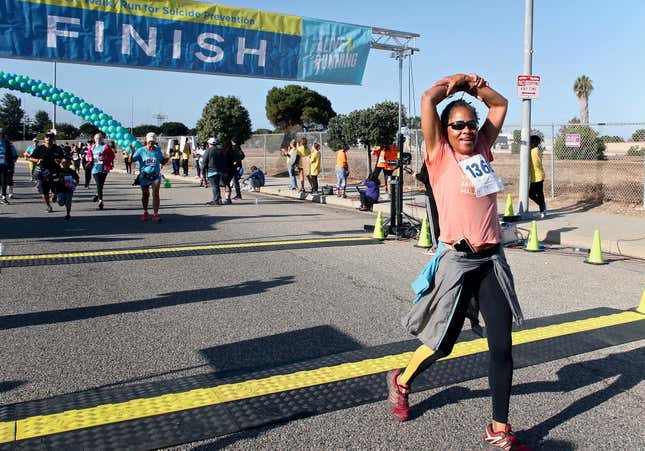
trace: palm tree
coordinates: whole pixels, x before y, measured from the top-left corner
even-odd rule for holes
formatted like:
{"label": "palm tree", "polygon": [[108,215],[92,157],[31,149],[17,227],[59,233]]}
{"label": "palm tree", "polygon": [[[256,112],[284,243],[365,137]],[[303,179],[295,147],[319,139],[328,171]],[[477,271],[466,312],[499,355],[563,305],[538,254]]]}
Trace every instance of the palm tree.
{"label": "palm tree", "polygon": [[593,83],[591,79],[585,75],[582,75],[575,80],[573,88],[574,92],[578,98],[580,103],[580,113],[581,121],[584,125],[589,123],[588,100],[590,94],[593,89]]}

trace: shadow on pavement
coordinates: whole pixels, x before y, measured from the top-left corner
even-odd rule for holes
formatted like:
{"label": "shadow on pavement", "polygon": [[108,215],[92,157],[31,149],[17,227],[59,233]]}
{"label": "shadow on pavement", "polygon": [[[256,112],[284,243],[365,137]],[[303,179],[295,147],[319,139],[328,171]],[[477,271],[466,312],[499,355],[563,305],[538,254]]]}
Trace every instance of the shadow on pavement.
{"label": "shadow on pavement", "polygon": [[126,313],[131,313],[173,306],[223,300],[229,298],[238,298],[248,295],[262,293],[278,286],[294,283],[294,276],[286,276],[267,280],[252,280],[234,285],[204,289],[188,290],[164,294],[155,298],[103,305],[56,310],[0,316],[0,330],[5,330],[37,325],[47,325],[95,318]]}
{"label": "shadow on pavement", "polygon": [[[630,390],[645,379],[645,373],[643,365],[645,361],[645,349],[641,348],[620,353],[612,354],[604,358],[567,365],[557,371],[558,381],[533,382],[514,385],[512,391],[511,406],[522,401],[514,395],[542,393],[566,393],[619,376],[616,380],[606,386],[578,399],[555,415],[528,429],[517,432],[518,437],[529,446],[547,450],[574,450],[576,445],[563,441],[545,440],[551,430],[584,413],[598,407],[615,396]],[[490,390],[472,390],[458,385],[439,392],[411,408],[411,418],[421,417],[427,411],[468,399],[490,396]]]}
{"label": "shadow on pavement", "polygon": [[[79,216],[75,216],[72,209],[72,222],[64,221],[63,216],[31,217],[12,217],[3,219],[3,239],[60,238],[73,236],[102,235],[177,233],[177,229],[183,232],[191,232],[209,230],[214,230],[217,223],[232,220],[240,220],[239,216],[223,216],[220,209],[211,215],[195,215],[163,214],[161,223],[155,223],[151,221],[141,222],[139,215]],[[255,218],[280,218],[284,215],[259,215]],[[122,241],[120,237],[114,241]]]}
{"label": "shadow on pavement", "polygon": [[26,381],[4,381],[0,382],[0,393],[9,392],[26,383]]}
{"label": "shadow on pavement", "polygon": [[268,336],[246,340],[206,349],[200,351],[206,358],[215,371],[214,376],[218,378],[225,378],[242,375],[253,372],[322,357],[334,354],[361,349],[362,345],[349,336],[328,325],[324,325]]}

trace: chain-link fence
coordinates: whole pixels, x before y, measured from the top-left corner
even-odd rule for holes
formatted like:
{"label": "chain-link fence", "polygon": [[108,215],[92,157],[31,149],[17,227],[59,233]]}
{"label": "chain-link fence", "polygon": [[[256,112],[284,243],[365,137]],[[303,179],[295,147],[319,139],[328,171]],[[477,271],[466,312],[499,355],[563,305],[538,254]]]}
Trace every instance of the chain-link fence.
{"label": "chain-link fence", "polygon": [[[545,172],[545,194],[553,198],[566,195],[594,201],[610,200],[645,205],[645,123],[603,123],[586,125],[576,124],[541,124],[532,126],[532,134],[539,134],[543,139],[541,147],[543,154],[542,160]],[[506,184],[512,186],[519,183],[519,153],[521,142],[521,126],[505,125],[493,149],[495,156],[495,169]]]}

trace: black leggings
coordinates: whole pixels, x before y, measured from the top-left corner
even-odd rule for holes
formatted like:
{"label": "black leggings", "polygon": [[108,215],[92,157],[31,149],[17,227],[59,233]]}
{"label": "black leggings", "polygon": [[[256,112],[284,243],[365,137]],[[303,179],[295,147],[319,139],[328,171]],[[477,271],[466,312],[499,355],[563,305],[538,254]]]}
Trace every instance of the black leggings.
{"label": "black leggings", "polygon": [[4,166],[0,167],[0,178],[1,194],[3,197],[7,195],[7,188],[10,184],[10,178],[11,172],[9,167],[7,166]]}
{"label": "black leggings", "polygon": [[535,182],[530,183],[529,192],[528,197],[536,203],[539,207],[540,212],[544,212],[546,209],[545,199],[543,191],[543,181]]}
{"label": "black leggings", "polygon": [[489,383],[492,394],[493,414],[493,420],[507,424],[513,369],[511,329],[512,323],[512,313],[495,275],[492,262],[487,262],[477,269],[465,274],[462,292],[456,309],[447,331],[437,351],[421,363],[408,382],[410,386],[415,377],[430,366],[437,360],[450,354],[463,326],[471,296],[478,300],[480,309],[486,325],[486,332],[489,350]]}
{"label": "black leggings", "polygon": [[103,190],[106,178],[108,174],[105,172],[101,172],[97,173],[94,173],[93,176],[94,179],[96,184],[97,194],[99,200],[103,200]]}

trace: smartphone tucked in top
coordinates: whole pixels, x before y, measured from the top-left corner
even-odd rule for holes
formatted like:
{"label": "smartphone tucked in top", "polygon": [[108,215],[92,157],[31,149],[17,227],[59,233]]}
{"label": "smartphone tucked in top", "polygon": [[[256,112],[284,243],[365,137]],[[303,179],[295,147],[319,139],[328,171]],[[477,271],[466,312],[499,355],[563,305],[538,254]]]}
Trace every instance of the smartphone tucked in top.
{"label": "smartphone tucked in top", "polygon": [[472,247],[468,241],[464,238],[463,238],[453,243],[453,247],[456,251],[470,253],[475,253],[474,249]]}

